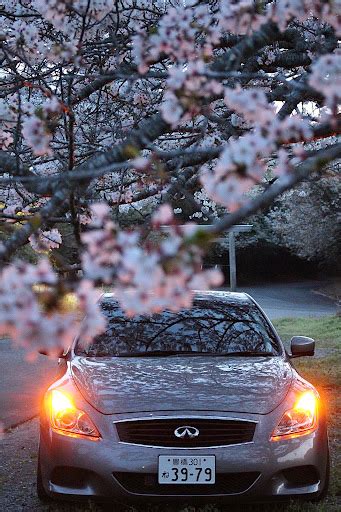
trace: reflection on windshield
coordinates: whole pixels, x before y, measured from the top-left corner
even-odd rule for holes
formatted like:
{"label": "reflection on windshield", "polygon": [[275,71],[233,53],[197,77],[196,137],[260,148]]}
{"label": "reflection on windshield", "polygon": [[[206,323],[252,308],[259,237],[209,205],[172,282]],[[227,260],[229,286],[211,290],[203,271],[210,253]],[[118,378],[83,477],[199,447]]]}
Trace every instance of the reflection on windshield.
{"label": "reflection on windshield", "polygon": [[275,355],[279,353],[278,345],[269,326],[256,307],[252,304],[227,303],[223,300],[217,300],[212,297],[204,299],[197,299],[191,309],[181,311],[177,313],[167,311],[149,316],[137,316],[128,319],[114,300],[107,301],[102,304],[102,308],[109,321],[106,332],[96,337],[89,346],[82,346],[81,338],[77,343],[76,354],[94,357],[127,355],[131,353],[133,357],[148,352],[158,351],[171,352],[200,352],[206,354],[218,354],[240,352],[271,353]]}

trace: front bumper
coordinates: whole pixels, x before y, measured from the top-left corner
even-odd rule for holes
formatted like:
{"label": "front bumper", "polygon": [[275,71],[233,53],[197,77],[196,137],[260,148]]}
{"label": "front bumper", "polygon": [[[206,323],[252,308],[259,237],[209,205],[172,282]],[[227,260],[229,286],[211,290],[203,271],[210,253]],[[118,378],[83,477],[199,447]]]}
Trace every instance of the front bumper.
{"label": "front bumper", "polygon": [[[40,441],[40,460],[43,486],[48,494],[53,497],[74,500],[91,498],[129,503],[171,501],[225,501],[252,502],[303,497],[315,498],[320,494],[325,485],[328,461],[328,443],[325,425],[321,421],[319,428],[313,433],[290,440],[271,442],[269,438],[269,426],[274,424],[273,413],[264,416],[254,415],[233,414],[234,418],[254,420],[258,422],[253,442],[243,444],[209,448],[181,449],[131,445],[119,442],[113,422],[118,419],[128,419],[131,415],[93,417],[100,414],[94,411],[92,416],[97,425],[101,425],[102,438],[97,441],[68,437],[52,431],[48,425],[42,423]],[[169,454],[175,456],[194,455],[216,455],[217,484],[202,486],[166,486],[157,484],[158,456]],[[220,417],[231,418],[229,413],[219,413]],[[176,417],[177,412],[170,413],[162,415]],[[204,416],[201,411],[197,416]]]}

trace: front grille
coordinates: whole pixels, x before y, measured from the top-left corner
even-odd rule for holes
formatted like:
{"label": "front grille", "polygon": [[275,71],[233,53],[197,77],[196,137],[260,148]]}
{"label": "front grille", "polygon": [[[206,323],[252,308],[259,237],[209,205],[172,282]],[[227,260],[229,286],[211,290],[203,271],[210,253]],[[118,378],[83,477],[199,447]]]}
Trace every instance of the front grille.
{"label": "front grille", "polygon": [[216,475],[216,483],[211,485],[184,485],[167,485],[158,483],[158,478],[156,474],[123,472],[115,472],[112,476],[129,492],[139,494],[172,495],[189,495],[193,496],[204,495],[220,495],[239,494],[247,491],[253,485],[261,474],[258,472],[222,473]]}
{"label": "front grille", "polygon": [[[115,423],[120,441],[127,443],[154,446],[180,448],[223,446],[249,442],[253,440],[256,424],[255,422],[236,420],[204,418],[197,419],[189,418],[173,419],[175,418],[167,418],[163,419],[129,420]],[[174,430],[182,426],[188,426],[195,427],[200,432],[197,437],[191,439],[188,435],[182,438],[175,437]]]}

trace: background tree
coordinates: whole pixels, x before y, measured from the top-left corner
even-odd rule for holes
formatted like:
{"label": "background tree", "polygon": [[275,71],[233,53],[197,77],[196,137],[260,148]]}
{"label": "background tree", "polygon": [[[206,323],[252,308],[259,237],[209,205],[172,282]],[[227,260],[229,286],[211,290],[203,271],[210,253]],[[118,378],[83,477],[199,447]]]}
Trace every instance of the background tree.
{"label": "background tree", "polygon": [[341,207],[341,183],[338,175],[333,174],[311,182],[305,183],[284,195],[280,205],[271,211],[268,218],[272,225],[272,229],[279,239],[279,243],[289,248],[298,256],[305,259],[317,262],[337,272],[341,254],[341,221],[340,217]]}

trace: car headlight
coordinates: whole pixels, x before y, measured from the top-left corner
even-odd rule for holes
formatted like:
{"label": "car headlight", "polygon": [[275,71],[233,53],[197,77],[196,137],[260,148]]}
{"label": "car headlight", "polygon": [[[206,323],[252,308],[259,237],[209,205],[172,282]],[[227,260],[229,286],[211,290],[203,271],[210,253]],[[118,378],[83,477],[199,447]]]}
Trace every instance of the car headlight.
{"label": "car headlight", "polygon": [[272,441],[276,441],[308,434],[317,429],[317,396],[311,391],[307,391],[299,396],[293,408],[285,412],[273,433],[271,439]]}
{"label": "car headlight", "polygon": [[71,398],[65,393],[59,390],[52,390],[48,396],[47,405],[49,410],[51,425],[53,429],[59,433],[73,437],[81,437],[85,436],[89,439],[98,439],[100,435],[96,427],[89,417],[84,411],[80,410],[75,407]]}

